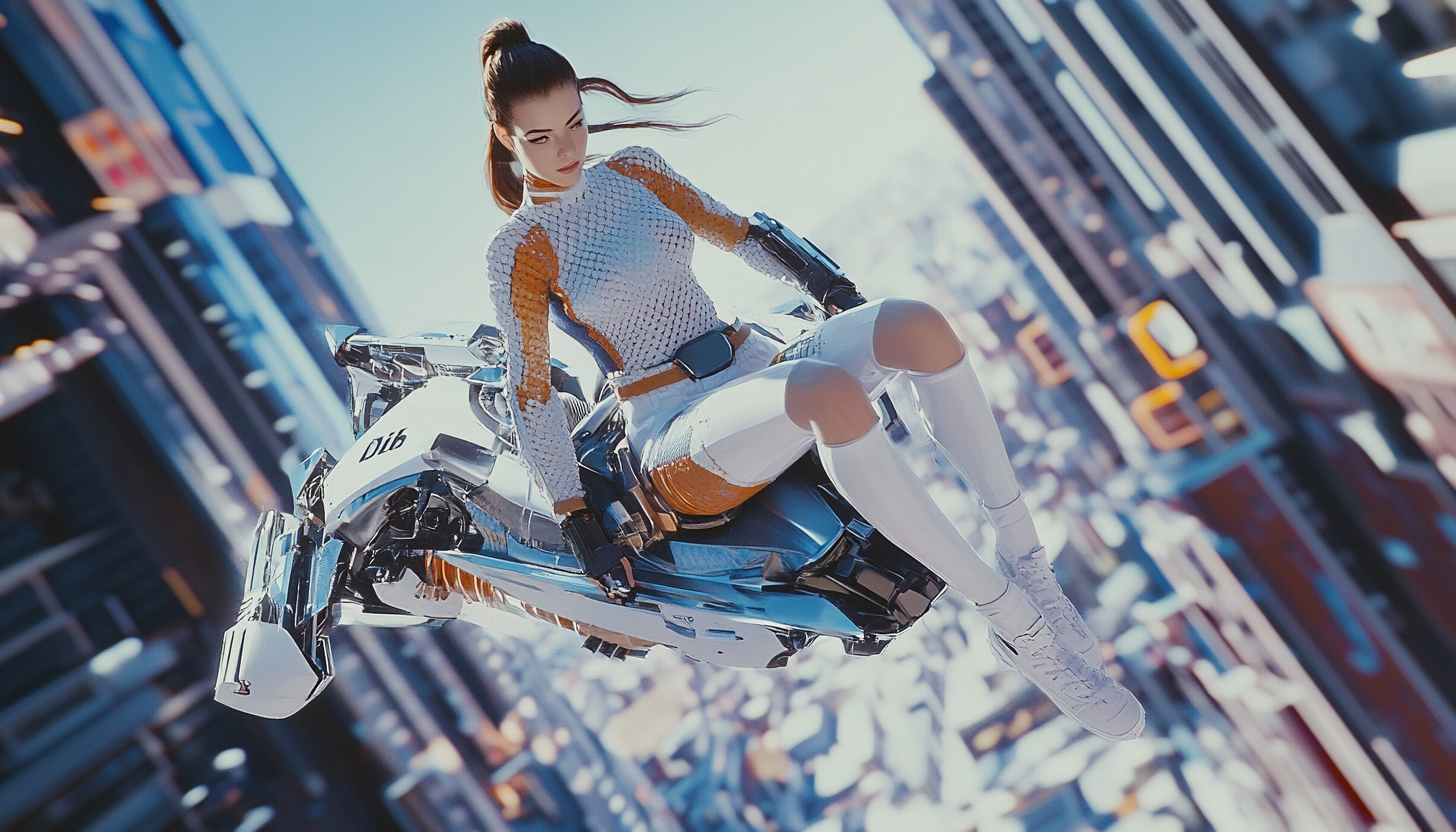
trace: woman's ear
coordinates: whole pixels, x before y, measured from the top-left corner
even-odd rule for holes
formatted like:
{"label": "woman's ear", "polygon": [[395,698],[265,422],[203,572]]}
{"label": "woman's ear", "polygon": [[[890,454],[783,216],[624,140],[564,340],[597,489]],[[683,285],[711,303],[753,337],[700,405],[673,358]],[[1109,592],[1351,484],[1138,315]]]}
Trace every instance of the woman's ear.
{"label": "woman's ear", "polygon": [[498,123],[492,123],[492,130],[496,138],[506,149],[514,154],[514,147],[510,140],[511,136],[504,126]]}

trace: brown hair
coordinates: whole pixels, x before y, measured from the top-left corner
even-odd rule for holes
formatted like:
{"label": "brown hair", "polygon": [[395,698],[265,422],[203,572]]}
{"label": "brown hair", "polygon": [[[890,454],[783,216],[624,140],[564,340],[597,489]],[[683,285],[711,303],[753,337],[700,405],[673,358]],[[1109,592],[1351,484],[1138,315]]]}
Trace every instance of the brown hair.
{"label": "brown hair", "polygon": [[[608,79],[597,77],[579,78],[567,59],[550,47],[530,40],[523,23],[506,19],[487,30],[480,38],[484,107],[491,124],[509,124],[512,106],[517,102],[546,94],[564,84],[574,84],[579,92],[599,92],[633,106],[669,103],[696,91],[692,89],[658,96],[638,96],[630,94]],[[486,170],[495,203],[509,214],[518,208],[523,200],[523,179],[511,168],[515,157],[491,129],[489,133],[486,157]],[[649,120],[618,120],[588,125],[589,133],[632,128],[647,128],[678,131],[702,127],[719,121],[720,117],[697,123],[684,123]]]}

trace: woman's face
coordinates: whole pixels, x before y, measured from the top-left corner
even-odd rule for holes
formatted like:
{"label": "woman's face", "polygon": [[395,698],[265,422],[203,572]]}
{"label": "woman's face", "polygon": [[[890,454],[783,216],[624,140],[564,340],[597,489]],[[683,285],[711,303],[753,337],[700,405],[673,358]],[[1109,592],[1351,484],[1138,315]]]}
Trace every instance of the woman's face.
{"label": "woman's face", "polygon": [[578,90],[571,84],[564,84],[545,94],[516,102],[512,109],[510,126],[494,125],[495,134],[515,156],[528,175],[564,188],[572,187],[581,177],[587,141],[587,131]]}

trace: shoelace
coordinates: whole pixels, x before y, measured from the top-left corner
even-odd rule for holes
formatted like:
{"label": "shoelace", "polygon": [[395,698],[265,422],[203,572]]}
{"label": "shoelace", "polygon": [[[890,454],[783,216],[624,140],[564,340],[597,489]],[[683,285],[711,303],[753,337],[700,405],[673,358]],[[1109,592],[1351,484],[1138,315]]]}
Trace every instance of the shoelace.
{"label": "shoelace", "polygon": [[1096,692],[1096,684],[1085,679],[1072,668],[1071,663],[1075,658],[1066,648],[1062,647],[1062,656],[1054,655],[1058,644],[1051,639],[1039,639],[1040,643],[1031,642],[1043,631],[1039,630],[1024,636],[1023,646],[1028,647],[1031,667],[1045,674],[1049,681],[1064,685],[1063,678],[1069,679],[1076,691],[1063,691],[1082,701],[1089,701]]}
{"label": "shoelace", "polygon": [[1051,603],[1052,609],[1043,610],[1057,616],[1070,628],[1076,621],[1076,610],[1061,590],[1049,568],[1040,570],[1035,562],[1034,555],[1012,560],[1013,570],[1025,585],[1026,589],[1040,600],[1044,595]]}

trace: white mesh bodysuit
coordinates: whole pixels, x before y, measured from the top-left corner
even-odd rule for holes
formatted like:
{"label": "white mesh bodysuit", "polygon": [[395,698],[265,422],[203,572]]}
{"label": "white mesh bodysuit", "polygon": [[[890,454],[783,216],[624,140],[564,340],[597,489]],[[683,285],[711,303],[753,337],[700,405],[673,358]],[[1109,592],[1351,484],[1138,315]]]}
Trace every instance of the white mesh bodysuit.
{"label": "white mesh bodysuit", "polygon": [[[527,184],[525,201],[493,240],[488,253],[491,297],[508,349],[508,400],[514,410],[521,451],[533,465],[557,507],[583,494],[562,405],[550,383],[548,315],[595,356],[603,372],[620,386],[651,374],[669,361],[681,344],[724,325],[690,268],[695,234],[736,254],[760,272],[788,281],[788,272],[747,235],[748,222],[678,176],[654,150],[632,146],[587,169],[572,188],[553,191]],[[679,382],[643,397],[661,399],[669,390],[676,399],[711,380],[714,387],[744,372],[766,367],[775,352],[767,340],[755,335],[739,352],[732,372],[721,378]]]}

